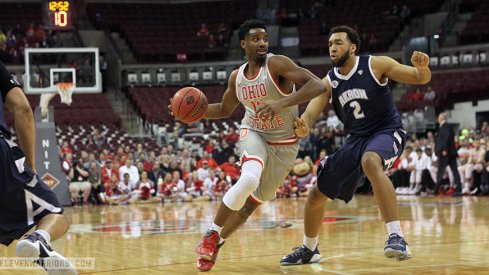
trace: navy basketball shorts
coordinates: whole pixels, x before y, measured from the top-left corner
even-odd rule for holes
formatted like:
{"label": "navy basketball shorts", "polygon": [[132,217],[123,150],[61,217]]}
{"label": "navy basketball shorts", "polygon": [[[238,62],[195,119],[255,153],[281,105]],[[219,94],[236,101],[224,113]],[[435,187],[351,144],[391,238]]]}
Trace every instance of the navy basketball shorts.
{"label": "navy basketball shorts", "polygon": [[46,215],[55,213],[59,214],[63,213],[63,208],[57,199],[55,194],[49,189],[45,183],[24,164],[25,160],[25,156],[19,147],[13,142],[0,137],[0,243],[7,246],[11,244],[15,239],[19,239],[40,221]]}
{"label": "navy basketball shorts", "polygon": [[396,159],[402,154],[405,144],[406,134],[404,130],[400,129],[398,130],[384,130],[376,133],[369,137],[365,137],[351,136],[347,138],[345,145],[333,154],[327,157],[322,160],[318,169],[318,177],[317,182],[319,190],[328,197],[332,199],[338,198],[347,202],[351,200],[356,189],[362,185],[366,177],[361,166],[361,160],[364,153],[369,152],[375,152],[383,159],[384,170],[390,168]]}

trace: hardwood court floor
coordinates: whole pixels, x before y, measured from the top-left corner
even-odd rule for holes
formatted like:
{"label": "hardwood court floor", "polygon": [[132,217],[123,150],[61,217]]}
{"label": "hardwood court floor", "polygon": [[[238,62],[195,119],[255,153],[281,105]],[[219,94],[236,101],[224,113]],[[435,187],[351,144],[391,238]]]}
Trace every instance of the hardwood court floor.
{"label": "hardwood court floor", "polygon": [[[294,247],[302,243],[303,233],[302,218],[305,199],[279,199],[262,206],[241,230],[228,239],[221,250],[216,264],[211,274],[418,274],[489,274],[489,197],[438,198],[430,197],[423,198],[411,196],[398,198],[403,229],[413,253],[413,258],[402,263],[383,257],[383,248],[387,235],[385,226],[381,219],[373,196],[358,196],[347,205],[340,201],[328,201],[324,221],[319,238],[319,248],[323,257],[322,263],[310,265],[280,267],[279,260]],[[195,264],[197,259],[194,252],[195,247],[215,215],[219,203],[211,202],[194,203],[178,203],[159,205],[103,206],[66,208],[66,212],[72,223],[69,233],[61,239],[53,243],[54,248],[68,257],[95,257],[95,269],[79,269],[80,274],[198,274]],[[46,274],[40,270],[0,270],[0,274]],[[7,248],[0,248],[0,255],[11,257],[15,256],[15,244]],[[284,223],[291,223],[287,228]]]}

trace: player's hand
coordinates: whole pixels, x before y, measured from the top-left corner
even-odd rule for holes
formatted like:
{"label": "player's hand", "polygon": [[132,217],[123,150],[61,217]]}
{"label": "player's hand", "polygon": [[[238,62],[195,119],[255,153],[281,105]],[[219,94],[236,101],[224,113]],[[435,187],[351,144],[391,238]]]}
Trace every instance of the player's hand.
{"label": "player's hand", "polygon": [[174,117],[174,115],[172,111],[171,102],[172,102],[172,98],[170,98],[170,104],[168,106],[168,111],[170,115]]}
{"label": "player's hand", "polygon": [[412,64],[417,68],[423,69],[424,68],[428,68],[429,62],[429,56],[426,54],[422,52],[416,51],[414,51],[412,55],[411,60]]}
{"label": "player's hand", "polygon": [[258,117],[259,118],[263,120],[272,120],[276,113],[278,113],[282,108],[281,106],[277,106],[279,105],[275,102],[276,103],[269,103],[271,104],[264,103],[260,105],[257,109],[256,113]]}
{"label": "player's hand", "polygon": [[306,124],[303,118],[296,118],[296,119],[294,123],[295,129],[295,133],[298,138],[301,138],[306,136],[309,135],[310,130],[308,126]]}

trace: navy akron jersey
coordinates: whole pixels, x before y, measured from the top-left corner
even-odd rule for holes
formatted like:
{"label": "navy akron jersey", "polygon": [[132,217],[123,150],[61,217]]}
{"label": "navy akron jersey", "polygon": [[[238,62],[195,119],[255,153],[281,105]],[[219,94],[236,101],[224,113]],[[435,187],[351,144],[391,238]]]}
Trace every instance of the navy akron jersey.
{"label": "navy akron jersey", "polygon": [[381,130],[402,128],[402,122],[399,113],[394,105],[390,89],[387,85],[387,81],[380,83],[375,77],[370,67],[371,56],[357,56],[355,65],[348,75],[341,75],[336,67],[328,72],[327,77],[332,89],[331,102],[337,115],[344,125],[346,132],[354,136],[369,136]]}
{"label": "navy akron jersey", "polygon": [[8,71],[4,64],[0,61],[0,132],[2,132],[6,134],[9,134],[8,127],[7,127],[3,112],[4,108],[4,104],[7,94],[12,88],[17,87],[21,87],[20,85],[15,79]]}

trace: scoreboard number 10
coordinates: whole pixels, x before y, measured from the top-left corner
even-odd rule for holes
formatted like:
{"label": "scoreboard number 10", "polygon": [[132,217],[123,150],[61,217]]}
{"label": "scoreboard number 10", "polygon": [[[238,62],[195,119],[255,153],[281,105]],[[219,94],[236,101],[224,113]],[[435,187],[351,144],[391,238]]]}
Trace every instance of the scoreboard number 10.
{"label": "scoreboard number 10", "polygon": [[67,1],[50,1],[49,4],[49,10],[54,12],[54,24],[57,26],[62,27],[66,27],[68,24],[68,15],[67,11],[69,11],[69,2]]}
{"label": "scoreboard number 10", "polygon": [[72,29],[72,15],[71,17],[73,7],[72,6],[72,1],[45,0],[43,3],[43,10],[45,11],[44,18],[45,18],[44,23],[46,27],[53,29],[63,30],[64,29]]}

